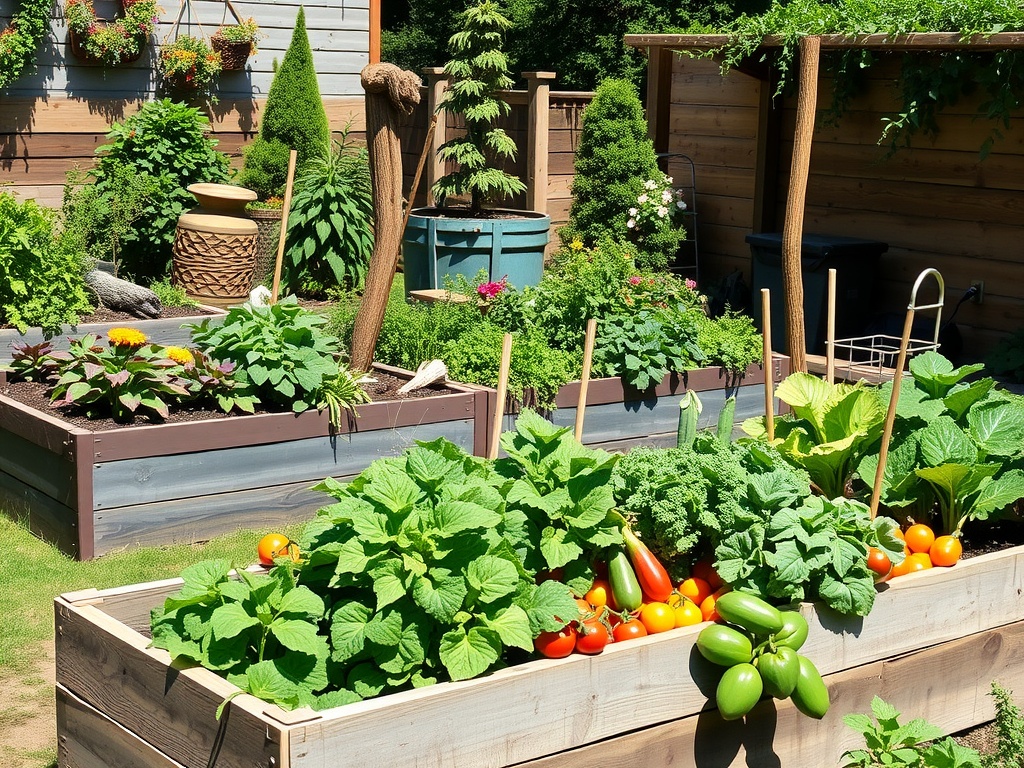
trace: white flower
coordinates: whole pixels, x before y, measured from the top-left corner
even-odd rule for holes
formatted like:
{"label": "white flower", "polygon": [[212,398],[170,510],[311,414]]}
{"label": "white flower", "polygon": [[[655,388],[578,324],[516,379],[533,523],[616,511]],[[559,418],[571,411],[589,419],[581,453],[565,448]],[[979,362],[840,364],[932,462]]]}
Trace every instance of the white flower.
{"label": "white flower", "polygon": [[663,190],[661,197],[662,203],[667,204],[671,202],[673,197],[672,193],[668,190]]}
{"label": "white flower", "polygon": [[657,182],[653,180],[647,180],[644,184],[644,188],[648,190],[654,190],[657,186]]}
{"label": "white flower", "polygon": [[657,207],[657,215],[661,218],[666,217],[669,211],[668,207],[662,206]]}
{"label": "white flower", "polygon": [[636,227],[636,220],[632,218],[630,218],[627,222],[626,226],[631,229]]}
{"label": "white flower", "polygon": [[676,203],[676,207],[681,210],[682,210],[686,209],[687,205],[686,204],[683,200],[678,200]]}
{"label": "white flower", "polygon": [[639,213],[638,209],[634,207],[629,209],[628,214],[631,217],[636,217]]}
{"label": "white flower", "polygon": [[648,195],[646,194],[642,194],[637,198],[637,202],[641,205],[642,205],[648,201]]}
{"label": "white flower", "polygon": [[670,176],[666,175],[665,178],[665,184],[669,186],[671,186],[673,182],[673,178]]}
{"label": "white flower", "polygon": [[525,302],[524,301],[524,306],[527,307],[534,307],[536,303],[536,299],[531,299]]}

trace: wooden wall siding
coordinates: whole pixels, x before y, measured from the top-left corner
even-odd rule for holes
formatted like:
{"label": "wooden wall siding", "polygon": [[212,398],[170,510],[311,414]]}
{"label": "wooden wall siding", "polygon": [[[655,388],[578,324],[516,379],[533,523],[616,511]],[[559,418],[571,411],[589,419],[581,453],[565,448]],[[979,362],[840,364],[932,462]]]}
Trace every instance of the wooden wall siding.
{"label": "wooden wall siding", "polygon": [[[179,5],[171,1],[163,4],[160,23],[141,60],[112,70],[81,62],[69,53],[62,0],[55,4],[50,34],[39,50],[37,71],[21,78],[0,95],[0,187],[50,207],[60,206],[65,173],[74,166],[91,167],[95,148],[103,144],[110,124],[123,119],[156,95],[155,62],[159,41],[168,35]],[[364,139],[363,96],[358,74],[368,61],[368,0],[315,0],[303,3],[318,81],[333,131],[339,131],[351,121],[354,139]],[[234,4],[242,17],[254,16],[265,35],[244,72],[224,73],[219,82],[219,102],[206,109],[221,150],[230,153],[238,166],[241,147],[255,135],[273,74],[273,62],[281,60],[289,43],[300,3],[275,3],[241,0]],[[193,20],[197,18],[208,36],[218,28],[226,5],[208,0],[191,3]],[[18,0],[0,0],[0,27],[5,26]],[[114,13],[114,0],[96,0],[97,13],[107,18]]]}
{"label": "wooden wall siding", "polygon": [[[915,277],[925,268],[936,267],[946,280],[946,316],[974,280],[985,281],[983,304],[965,303],[955,317],[970,357],[979,358],[997,338],[1024,325],[1024,266],[1021,259],[1024,228],[1024,135],[1019,112],[984,161],[978,152],[993,126],[976,117],[980,97],[965,98],[939,115],[940,132],[934,137],[915,136],[911,146],[889,156],[887,144],[878,144],[885,118],[894,116],[900,105],[896,55],[871,69],[862,94],[854,98],[837,124],[826,124],[822,117],[832,100],[832,79],[823,76],[819,92],[819,109],[808,184],[804,231],[864,238],[889,243],[889,251],[882,258],[873,304],[863,313],[904,313]],[[708,275],[719,276],[740,268],[750,280],[750,252],[744,236],[751,232],[758,212],[755,176],[758,134],[764,127],[756,115],[761,81],[735,71],[722,78],[715,63],[678,57],[674,64],[670,119],[670,151],[684,151],[697,161],[698,212],[702,265]],[[762,192],[776,203],[765,211],[766,231],[782,231],[795,121],[795,95],[778,100],[780,140],[773,145],[778,181]]]}

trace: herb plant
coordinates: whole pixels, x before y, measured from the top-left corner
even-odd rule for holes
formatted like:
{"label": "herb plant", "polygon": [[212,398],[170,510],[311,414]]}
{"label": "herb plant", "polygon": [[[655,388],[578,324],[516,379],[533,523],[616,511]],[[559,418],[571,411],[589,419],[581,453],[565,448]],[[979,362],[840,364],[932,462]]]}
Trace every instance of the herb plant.
{"label": "herb plant", "polygon": [[324,147],[321,154],[310,159],[298,180],[289,220],[283,279],[292,289],[303,295],[322,297],[333,287],[358,289],[362,286],[373,246],[372,205],[368,157],[365,149],[358,149],[349,143],[346,129],[340,141]]}
{"label": "herb plant", "polygon": [[449,44],[454,57],[444,66],[450,82],[439,108],[465,120],[465,134],[449,140],[438,149],[438,159],[455,163],[458,169],[436,180],[431,192],[443,207],[451,196],[468,195],[470,216],[480,217],[485,204],[524,192],[526,188],[522,181],[496,166],[503,159],[514,159],[516,152],[515,142],[496,123],[497,119],[509,113],[510,105],[500,97],[499,91],[510,89],[514,84],[508,72],[506,55],[501,49],[502,37],[511,24],[500,12],[498,3],[493,0],[484,0],[467,8],[461,15],[462,29],[451,37]]}
{"label": "herb plant", "polygon": [[995,701],[996,748],[994,753],[982,755],[982,765],[986,768],[1016,768],[1024,763],[1024,714],[1012,700],[1012,691],[1007,690],[994,681],[991,686],[990,694]]}
{"label": "herb plant", "polygon": [[322,331],[326,319],[299,306],[295,297],[286,297],[276,304],[268,306],[254,306],[248,303],[230,309],[222,324],[212,326],[209,318],[191,327],[193,343],[215,359],[236,364],[235,376],[249,394],[257,397],[263,402],[285,407],[297,413],[319,405],[318,395],[325,382],[338,374],[339,366],[333,355],[339,351],[338,340]]}
{"label": "herb plant", "polygon": [[54,215],[31,200],[20,202],[10,193],[0,192],[0,323],[9,324],[24,332],[30,326],[41,326],[46,333],[56,333],[62,324],[77,322],[78,315],[91,309],[84,283],[85,266],[80,255],[54,239]]}
{"label": "herb plant", "polygon": [[677,311],[673,308],[659,309],[642,309],[635,312],[611,315],[601,320],[594,355],[595,371],[600,375],[619,375],[628,383],[642,391],[657,385],[669,371],[681,371],[695,367],[706,358],[697,343],[699,320],[694,310]]}
{"label": "herb plant", "polygon": [[898,768],[981,768],[982,762],[977,750],[960,746],[950,737],[944,735],[942,730],[919,718],[900,725],[898,711],[876,695],[870,705],[876,722],[866,715],[856,713],[845,715],[843,720],[846,725],[865,736],[866,749],[849,750],[843,754],[843,768],[871,768],[875,766],[891,766]]}

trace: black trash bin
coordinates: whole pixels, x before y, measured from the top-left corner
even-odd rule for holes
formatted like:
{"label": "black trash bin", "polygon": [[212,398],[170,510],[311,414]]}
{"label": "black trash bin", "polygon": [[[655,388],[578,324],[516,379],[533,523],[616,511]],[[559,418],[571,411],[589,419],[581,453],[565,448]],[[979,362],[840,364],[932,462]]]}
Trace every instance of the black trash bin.
{"label": "black trash bin", "polygon": [[[807,233],[802,238],[801,266],[804,294],[805,338],[808,353],[823,354],[826,337],[828,269],[836,268],[836,336],[842,338],[857,335],[871,313],[880,255],[888,250],[888,243],[849,237]],[[750,244],[752,259],[752,279],[755,295],[752,302],[755,321],[761,327],[761,311],[760,290],[767,287],[771,292],[772,347],[775,351],[787,352],[785,303],[782,274],[782,233],[749,234],[745,240]]]}

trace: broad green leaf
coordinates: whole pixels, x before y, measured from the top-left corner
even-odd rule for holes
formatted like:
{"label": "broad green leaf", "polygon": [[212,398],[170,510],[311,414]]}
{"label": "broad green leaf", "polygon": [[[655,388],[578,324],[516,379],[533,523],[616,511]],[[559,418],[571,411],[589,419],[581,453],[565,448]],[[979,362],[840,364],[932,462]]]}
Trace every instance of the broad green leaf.
{"label": "broad green leaf", "polygon": [[953,417],[959,421],[974,405],[984,399],[996,384],[992,378],[985,378],[966,385],[956,385],[942,401]]}
{"label": "broad green leaf", "polygon": [[350,524],[361,540],[367,543],[383,545],[389,544],[394,538],[389,529],[389,515],[371,508],[361,507],[350,511]]}
{"label": "broad green leaf", "polygon": [[442,623],[450,623],[458,611],[462,609],[467,592],[465,581],[461,576],[453,575],[443,569],[437,569],[427,574],[416,578],[413,583],[412,596],[417,605],[438,621]]}
{"label": "broad green leaf", "polygon": [[955,423],[949,416],[942,416],[929,423],[920,433],[920,454],[926,466],[937,467],[943,464],[958,464],[969,465],[975,463],[979,457],[977,448],[967,435]]}
{"label": "broad green leaf", "polygon": [[371,479],[363,491],[369,499],[379,502],[389,510],[396,513],[404,511],[413,506],[422,494],[421,489],[408,475],[398,469],[386,464],[380,464]]}
{"label": "broad green leaf", "polygon": [[497,632],[505,646],[520,648],[527,651],[533,651],[533,638],[529,616],[520,606],[513,604],[502,611],[492,618],[486,617],[482,620],[486,627]]}
{"label": "broad green leaf", "polygon": [[392,607],[375,614],[367,624],[365,630],[366,639],[378,645],[385,647],[395,646],[401,641],[403,624],[403,620],[401,612]]}
{"label": "broad green leaf", "polygon": [[400,558],[392,557],[380,563],[370,570],[369,574],[377,600],[376,610],[380,611],[385,607],[403,599],[407,594],[406,581],[409,577]]}
{"label": "broad green leaf", "polygon": [[330,633],[331,643],[333,650],[332,657],[335,661],[343,662],[361,652],[365,645],[365,631],[372,614],[371,609],[365,605],[354,601],[345,603],[338,607],[332,615]]}
{"label": "broad green leaf", "polygon": [[939,353],[932,351],[928,351],[912,358],[909,367],[917,385],[927,391],[932,397],[939,398],[944,397],[950,388],[968,375],[984,369],[984,364],[965,365],[955,369],[953,364]]}
{"label": "broad green leaf", "polygon": [[319,657],[300,653],[287,653],[274,660],[275,666],[282,676],[294,683],[301,690],[309,694],[327,687],[329,683],[327,672],[326,656]]}
{"label": "broad green leaf", "polygon": [[986,518],[993,512],[998,511],[1024,497],[1024,470],[1013,468],[991,482],[981,486],[978,495],[969,511],[973,517]]}
{"label": "broad green leaf", "polygon": [[1016,457],[1024,453],[1024,401],[1017,399],[1006,402],[997,402],[972,409],[966,414],[971,436],[985,453],[991,456],[1008,457]]}
{"label": "broad green leaf", "polygon": [[316,711],[321,711],[334,708],[361,701],[362,697],[357,694],[353,691],[345,689],[339,689],[326,692],[318,696],[311,706]]}
{"label": "broad green leaf", "polygon": [[414,622],[404,624],[402,628],[397,643],[375,654],[375,660],[380,668],[390,674],[396,674],[407,675],[422,666],[426,657],[426,647],[429,636],[425,628]]}
{"label": "broad green leaf", "polygon": [[291,707],[298,703],[298,687],[281,674],[274,662],[268,660],[251,665],[245,672],[245,690],[252,695],[267,701],[279,704],[286,707]]}
{"label": "broad green leaf", "polygon": [[819,377],[796,371],[779,384],[776,390],[776,396],[791,407],[798,418],[808,420],[820,434],[822,430],[822,412],[833,391],[832,386]]}
{"label": "broad green leaf", "polygon": [[286,592],[278,605],[279,612],[283,614],[297,614],[314,619],[322,618],[324,611],[324,600],[307,587],[300,586]]}
{"label": "broad green leaf", "polygon": [[486,672],[500,657],[502,650],[501,638],[495,630],[477,627],[472,627],[468,631],[462,626],[444,634],[440,641],[439,656],[453,681],[473,678]]}
{"label": "broad green leaf", "polygon": [[348,674],[347,687],[363,698],[370,698],[375,697],[386,691],[390,685],[390,677],[372,663],[362,663],[353,668]]}
{"label": "broad green leaf", "polygon": [[[865,616],[869,613],[873,605],[876,594],[873,578],[869,575],[857,575],[849,571],[841,580],[825,572],[817,591],[825,603],[835,610],[848,615]],[[863,570],[865,574],[870,574],[865,564]]]}
{"label": "broad green leaf", "polygon": [[515,591],[519,578],[519,572],[514,564],[503,558],[488,555],[477,559],[471,562],[467,570],[466,579],[470,589],[477,593],[477,599],[484,603],[490,603]]}
{"label": "broad green leaf", "polygon": [[810,569],[804,557],[804,553],[799,545],[793,541],[784,541],[777,544],[774,555],[775,576],[776,580],[800,584],[805,583],[810,575]]}
{"label": "broad green leaf", "polygon": [[240,603],[230,602],[219,606],[212,613],[210,622],[213,633],[216,638],[222,639],[233,638],[248,629],[261,623],[257,617],[248,613]]}
{"label": "broad green leaf", "polygon": [[278,618],[270,624],[270,631],[283,646],[292,650],[324,659],[328,654],[327,640],[318,634],[317,626],[306,621]]}
{"label": "broad green leaf", "polygon": [[497,513],[480,505],[466,501],[450,500],[438,504],[430,515],[430,525],[443,537],[448,537],[467,530],[484,529],[496,527],[501,522],[501,516]]}
{"label": "broad green leaf", "polygon": [[569,532],[563,529],[558,529],[548,526],[542,532],[540,543],[540,551],[549,569],[561,567],[583,555],[583,549],[577,542],[569,538]]}
{"label": "broad green leaf", "polygon": [[530,590],[531,592],[522,605],[527,612],[531,626],[531,632],[534,636],[543,631],[558,631],[577,615],[578,607],[572,594],[566,585],[553,580],[543,582]]}

